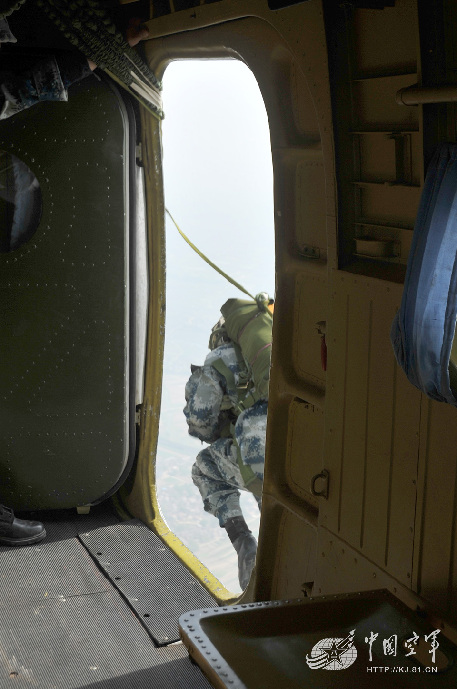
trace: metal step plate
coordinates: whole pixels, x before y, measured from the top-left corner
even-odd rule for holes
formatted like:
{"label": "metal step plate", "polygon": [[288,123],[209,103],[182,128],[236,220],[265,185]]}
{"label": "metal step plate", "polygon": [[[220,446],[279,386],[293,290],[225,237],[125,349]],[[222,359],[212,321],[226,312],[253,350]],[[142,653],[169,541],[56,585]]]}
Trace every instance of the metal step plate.
{"label": "metal step plate", "polygon": [[188,610],[217,605],[215,600],[189,572],[178,559],[151,530],[138,520],[134,520],[80,534],[79,538],[127,601],[158,645],[165,645],[179,640],[178,623],[179,616]]}

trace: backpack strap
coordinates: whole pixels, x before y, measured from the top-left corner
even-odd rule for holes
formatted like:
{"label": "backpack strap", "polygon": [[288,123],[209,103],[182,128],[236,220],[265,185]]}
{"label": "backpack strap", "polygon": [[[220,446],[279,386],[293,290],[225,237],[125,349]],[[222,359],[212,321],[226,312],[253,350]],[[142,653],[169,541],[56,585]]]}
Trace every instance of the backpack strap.
{"label": "backpack strap", "polygon": [[[249,387],[250,377],[246,371],[246,384],[241,383],[237,385],[235,380],[235,376],[228,366],[220,358],[211,363],[211,366],[223,376],[226,382],[227,394],[224,399],[222,408],[227,409],[232,407],[237,416],[243,411],[251,407],[261,399],[265,399],[265,395],[260,390],[255,387]],[[227,400],[227,397],[232,398],[237,397],[237,403],[234,405],[232,401]]]}
{"label": "backpack strap", "polygon": [[242,400],[239,400],[237,407],[237,414],[238,414],[247,409],[251,407],[258,401],[264,398],[256,388],[252,388]]}
{"label": "backpack strap", "polygon": [[[240,406],[242,403],[242,398],[245,388],[237,386],[234,374],[226,364],[220,358],[211,363],[211,366],[219,373],[223,376],[226,382],[227,395],[224,398],[223,404],[225,409],[232,408],[235,414],[238,415],[244,409]],[[237,404],[233,403],[233,398],[237,398]]]}
{"label": "backpack strap", "polygon": [[243,406],[246,398],[246,391],[252,386],[250,372],[248,369],[240,348],[236,343],[232,342],[234,347],[240,371],[238,375],[238,385],[234,374],[221,358],[215,360],[211,362],[211,366],[223,376],[226,382],[227,393],[229,397],[238,399],[235,405],[232,400],[229,406],[225,395],[224,400],[225,408],[232,408],[237,415],[246,408],[253,405],[255,400],[247,404],[247,407]]}
{"label": "backpack strap", "polygon": [[[257,497],[261,498],[262,494],[262,489],[263,483],[254,472],[250,466],[245,464],[242,460],[241,455],[240,449],[238,445],[235,440],[235,444],[237,448],[237,463],[244,482],[247,489]],[[234,437],[234,430],[231,435]]]}

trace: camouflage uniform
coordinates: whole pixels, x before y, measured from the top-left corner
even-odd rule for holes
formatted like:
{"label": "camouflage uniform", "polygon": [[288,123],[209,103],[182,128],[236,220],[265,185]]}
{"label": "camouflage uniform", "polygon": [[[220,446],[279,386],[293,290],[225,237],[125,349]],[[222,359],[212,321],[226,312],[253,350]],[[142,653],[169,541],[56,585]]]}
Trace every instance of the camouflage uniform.
{"label": "camouflage uniform", "polygon": [[[0,119],[6,119],[25,109],[41,101],[68,101],[67,89],[71,84],[84,78],[92,73],[87,60],[81,53],[69,52],[58,57],[50,56],[40,60],[29,69],[19,73],[3,72],[0,76]],[[8,22],[4,18],[0,23],[0,43],[15,43],[16,39],[9,29]]]}
{"label": "camouflage uniform", "polygon": [[198,487],[204,503],[204,509],[217,517],[222,527],[229,518],[242,516],[239,489],[248,490],[238,464],[238,453],[240,453],[242,462],[251,467],[257,478],[263,481],[267,414],[267,400],[260,400],[237,417],[233,410],[238,401],[234,393],[228,394],[225,378],[210,364],[220,358],[233,374],[237,384],[242,370],[234,347],[230,342],[220,346],[208,354],[203,367],[193,367],[193,372],[186,386],[186,406],[184,411],[191,435],[211,444],[199,453],[192,468],[192,477],[194,484]]}

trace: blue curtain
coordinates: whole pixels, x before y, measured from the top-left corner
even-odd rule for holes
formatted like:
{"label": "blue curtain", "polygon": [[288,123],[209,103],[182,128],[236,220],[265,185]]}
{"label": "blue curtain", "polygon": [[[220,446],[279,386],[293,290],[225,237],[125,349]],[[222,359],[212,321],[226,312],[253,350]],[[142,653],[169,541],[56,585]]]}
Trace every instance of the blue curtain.
{"label": "blue curtain", "polygon": [[397,360],[411,383],[435,400],[444,401],[457,406],[457,401],[451,389],[448,368],[457,315],[457,144],[443,144],[438,149],[428,169],[413,236],[401,305],[392,325],[391,338]]}

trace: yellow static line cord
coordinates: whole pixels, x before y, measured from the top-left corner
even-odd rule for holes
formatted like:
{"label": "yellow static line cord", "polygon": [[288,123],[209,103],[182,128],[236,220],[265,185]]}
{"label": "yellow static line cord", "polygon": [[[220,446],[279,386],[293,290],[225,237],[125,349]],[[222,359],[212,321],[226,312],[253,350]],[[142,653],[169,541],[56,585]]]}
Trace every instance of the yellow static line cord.
{"label": "yellow static line cord", "polygon": [[198,249],[189,239],[182,231],[176,222],[171,214],[168,209],[164,209],[176,227],[178,231],[183,238],[188,244],[202,259],[222,276],[238,289],[245,294],[255,301],[257,301],[255,297],[236,281],[223,271]]}

